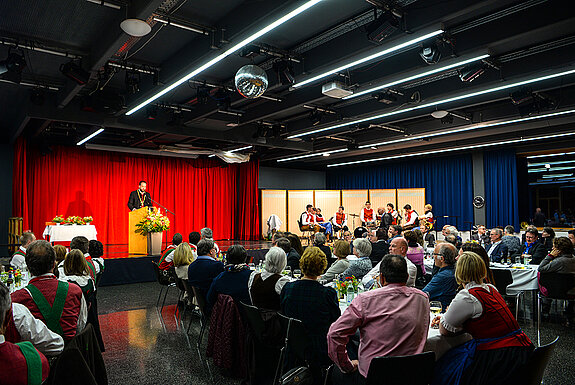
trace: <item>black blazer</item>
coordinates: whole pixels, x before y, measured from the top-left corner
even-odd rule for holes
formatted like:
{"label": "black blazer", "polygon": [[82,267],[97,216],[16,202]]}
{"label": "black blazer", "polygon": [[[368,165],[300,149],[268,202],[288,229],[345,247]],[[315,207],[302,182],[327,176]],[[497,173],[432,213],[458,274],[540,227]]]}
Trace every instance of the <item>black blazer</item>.
{"label": "black blazer", "polygon": [[[141,208],[141,204],[140,199],[138,195],[138,190],[135,190],[130,193],[128,204],[128,208],[132,211],[135,207],[137,209]],[[144,194],[144,206],[146,206],[151,207],[152,205],[151,197],[150,193],[146,192]]]}
{"label": "black blazer", "polygon": [[[539,265],[543,259],[547,256],[548,252],[544,244],[537,240],[530,250],[531,260],[530,264]],[[515,255],[521,255],[525,253],[526,247],[524,243],[520,249],[519,253]]]}
{"label": "black blazer", "polygon": [[[490,258],[492,262],[503,262],[507,259],[508,253],[508,249],[506,245],[502,242],[500,242],[495,248],[493,252],[492,253]],[[488,252],[493,246],[494,248],[494,243],[486,246],[486,251]]]}

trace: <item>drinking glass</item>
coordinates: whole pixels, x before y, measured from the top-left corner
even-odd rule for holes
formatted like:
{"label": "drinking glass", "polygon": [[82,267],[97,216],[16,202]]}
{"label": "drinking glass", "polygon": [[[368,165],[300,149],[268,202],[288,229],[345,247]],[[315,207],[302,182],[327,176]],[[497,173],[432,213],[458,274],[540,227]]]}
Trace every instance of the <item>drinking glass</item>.
{"label": "drinking glass", "polygon": [[296,268],[293,272],[293,277],[297,279],[301,278],[301,270],[297,269]]}
{"label": "drinking glass", "polygon": [[440,314],[442,310],[442,306],[441,302],[437,301],[430,301],[430,310],[433,315],[436,316]]}
{"label": "drinking glass", "polygon": [[529,265],[531,261],[531,255],[527,254],[524,254],[524,263],[525,265]]}
{"label": "drinking glass", "polygon": [[291,276],[291,268],[290,266],[286,266],[284,269],[283,274],[289,276]]}

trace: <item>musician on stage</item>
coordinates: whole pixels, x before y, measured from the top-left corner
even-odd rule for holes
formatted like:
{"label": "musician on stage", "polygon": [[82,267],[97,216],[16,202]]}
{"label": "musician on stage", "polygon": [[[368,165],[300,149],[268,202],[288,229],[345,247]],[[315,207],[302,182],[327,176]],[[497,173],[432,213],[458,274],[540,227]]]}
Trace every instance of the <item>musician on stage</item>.
{"label": "musician on stage", "polygon": [[392,219],[392,221],[391,225],[397,225],[398,223],[398,212],[394,209],[394,205],[392,203],[388,203],[387,206],[387,212],[391,215]]}
{"label": "musician on stage", "polygon": [[418,217],[419,220],[428,223],[429,229],[433,228],[434,222],[434,217],[432,211],[432,205],[427,203],[424,207],[424,215]]}
{"label": "musician on stage", "polygon": [[343,229],[344,231],[348,231],[349,230],[347,222],[348,218],[348,216],[344,211],[344,207],[340,205],[337,212],[333,215],[332,222],[332,227],[335,232],[337,232]]}
{"label": "musician on stage", "polygon": [[332,236],[333,231],[332,230],[332,226],[331,222],[327,221],[324,219],[320,208],[315,208],[315,223],[322,229],[323,229],[326,234],[327,240],[329,241],[331,236]]}
{"label": "musician on stage", "polygon": [[368,201],[366,201],[365,206],[360,212],[360,219],[362,223],[363,226],[367,227],[371,225],[372,227],[376,225],[376,220],[374,211],[371,207],[371,203]]}
{"label": "musician on stage", "polygon": [[406,223],[401,227],[405,230],[408,229],[412,229],[419,226],[419,220],[417,212],[411,208],[412,207],[408,204],[407,203],[404,207],[405,213],[405,217]]}
{"label": "musician on stage", "polygon": [[315,223],[315,215],[313,211],[313,207],[310,203],[306,207],[306,211],[302,213],[300,219],[302,227],[302,230],[306,231],[310,230],[314,231],[314,233],[319,231],[320,227]]}
{"label": "musician on stage", "polygon": [[150,207],[152,206],[152,201],[150,193],[146,192],[147,183],[143,180],[139,182],[139,188],[136,190],[131,192],[129,197],[128,206],[131,211],[138,209],[145,206]]}

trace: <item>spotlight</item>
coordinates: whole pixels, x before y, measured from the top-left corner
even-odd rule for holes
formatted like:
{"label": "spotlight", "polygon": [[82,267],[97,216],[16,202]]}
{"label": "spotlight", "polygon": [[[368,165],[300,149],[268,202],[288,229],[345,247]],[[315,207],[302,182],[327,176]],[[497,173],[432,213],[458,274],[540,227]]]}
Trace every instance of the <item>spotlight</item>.
{"label": "spotlight", "polygon": [[480,76],[485,72],[485,68],[482,62],[472,63],[465,66],[458,71],[461,81],[466,82],[471,82]]}
{"label": "spotlight", "polygon": [[400,17],[396,16],[396,15],[389,11],[385,11],[375,20],[368,25],[366,29],[367,31],[367,36],[369,41],[379,44],[386,38],[391,35],[399,29],[400,25]]}
{"label": "spotlight", "polygon": [[120,23],[120,26],[123,31],[129,35],[135,37],[141,37],[146,35],[151,32],[151,27],[146,21],[136,18],[127,18]]}
{"label": "spotlight", "polygon": [[319,124],[321,122],[322,118],[322,113],[316,110],[311,110],[313,111],[310,111],[308,118],[311,122],[313,126],[315,126]]}
{"label": "spotlight", "polygon": [[526,116],[530,115],[538,110],[536,103],[536,97],[530,89],[526,87],[524,87],[510,94],[511,101],[517,108],[520,116]]}
{"label": "spotlight", "polygon": [[21,74],[23,70],[26,66],[26,62],[22,53],[9,51],[8,55],[6,59],[0,62],[0,74],[5,74],[1,77],[5,80],[16,83],[20,83],[21,79]]}
{"label": "spotlight", "polygon": [[80,65],[71,61],[61,65],[60,68],[60,72],[65,76],[74,81],[79,85],[85,85],[89,81],[90,77],[90,73],[84,70]]}
{"label": "spotlight", "polygon": [[427,64],[432,65],[430,64],[435,64],[439,61],[441,57],[441,53],[435,43],[430,43],[428,44],[424,44],[422,48],[419,53],[421,57]]}
{"label": "spotlight", "polygon": [[392,104],[397,101],[397,97],[389,91],[384,91],[386,92],[381,92],[373,94],[372,96],[379,102],[386,104]]}
{"label": "spotlight", "polygon": [[282,85],[290,85],[295,83],[295,74],[292,66],[290,62],[283,60],[273,64],[273,68],[277,75]]}

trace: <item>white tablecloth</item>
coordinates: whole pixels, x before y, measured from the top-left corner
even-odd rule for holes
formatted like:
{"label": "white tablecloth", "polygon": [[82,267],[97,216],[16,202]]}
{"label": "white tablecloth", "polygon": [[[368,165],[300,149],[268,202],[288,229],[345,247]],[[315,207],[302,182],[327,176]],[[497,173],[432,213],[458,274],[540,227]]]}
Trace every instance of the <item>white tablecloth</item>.
{"label": "white tablecloth", "polygon": [[508,295],[514,295],[521,291],[536,290],[538,289],[538,281],[537,277],[538,265],[514,265],[511,267],[498,264],[491,264],[490,268],[493,270],[510,270],[512,276],[513,282],[507,287],[506,291]]}
{"label": "white tablecloth", "polygon": [[76,236],[84,236],[90,240],[97,240],[97,233],[95,225],[50,225],[45,228],[43,235],[46,240],[49,235],[50,239],[50,242],[63,242],[70,241]]}

